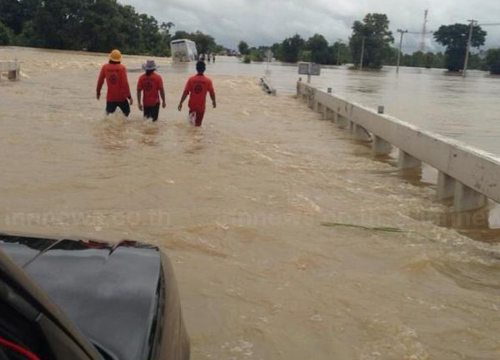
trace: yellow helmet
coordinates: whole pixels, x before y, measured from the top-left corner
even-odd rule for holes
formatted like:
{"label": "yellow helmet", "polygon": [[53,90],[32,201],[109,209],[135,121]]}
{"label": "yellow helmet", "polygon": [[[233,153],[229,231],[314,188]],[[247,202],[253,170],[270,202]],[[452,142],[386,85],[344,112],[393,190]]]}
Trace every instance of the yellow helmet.
{"label": "yellow helmet", "polygon": [[121,62],[123,58],[121,52],[119,50],[115,49],[110,53],[109,58],[111,61],[120,62]]}

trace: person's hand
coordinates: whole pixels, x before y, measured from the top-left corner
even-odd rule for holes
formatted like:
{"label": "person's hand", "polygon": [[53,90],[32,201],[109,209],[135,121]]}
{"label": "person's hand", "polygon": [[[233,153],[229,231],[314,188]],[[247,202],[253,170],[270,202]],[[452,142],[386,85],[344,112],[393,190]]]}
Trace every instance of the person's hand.
{"label": "person's hand", "polygon": [[162,108],[166,108],[166,103],[164,100],[162,103]]}
{"label": "person's hand", "polygon": [[131,98],[129,99],[130,105],[133,105],[133,98]]}
{"label": "person's hand", "polygon": [[140,102],[138,105],[139,110],[142,111],[143,110],[143,106]]}
{"label": "person's hand", "polygon": [[213,101],[213,108],[215,109],[217,106],[216,101]]}
{"label": "person's hand", "polygon": [[179,104],[178,107],[178,111],[182,111],[182,104]]}
{"label": "person's hand", "polygon": [[100,95],[101,97],[100,93],[97,93],[96,95],[96,99],[99,100],[100,100]]}

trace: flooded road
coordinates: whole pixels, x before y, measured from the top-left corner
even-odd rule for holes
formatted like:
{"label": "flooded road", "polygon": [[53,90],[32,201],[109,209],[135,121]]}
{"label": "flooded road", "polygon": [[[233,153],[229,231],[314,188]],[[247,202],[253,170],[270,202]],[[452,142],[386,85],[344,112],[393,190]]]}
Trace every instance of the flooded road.
{"label": "flooded road", "polygon": [[[29,50],[0,49],[0,58],[19,56],[26,76],[21,82],[0,82],[0,169],[0,227],[2,231],[115,240],[132,239],[156,244],[164,248],[173,261],[180,288],[184,314],[192,342],[193,359],[280,359],[285,360],[306,359],[413,360],[498,359],[500,355],[500,250],[498,245],[476,242],[424,218],[448,213],[450,208],[433,202],[434,190],[403,181],[388,162],[372,161],[367,148],[350,140],[348,136],[288,94],[270,98],[260,90],[258,79],[232,74],[213,76],[219,108],[208,110],[202,130],[188,126],[186,113],[178,113],[176,108],[188,71],[163,63],[168,107],[161,112],[159,124],[146,123],[136,107],[127,121],[120,117],[103,118],[104,101],[95,101],[95,85],[100,64],[107,59],[103,56]],[[138,67],[142,59],[133,57],[125,61],[130,68]],[[128,74],[133,88],[139,73]]]}
{"label": "flooded road", "polygon": [[[384,67],[382,71],[362,71],[350,70],[345,66],[340,67],[330,66],[322,69],[321,76],[312,78],[312,84],[325,90],[330,86],[335,94],[373,108],[384,104],[386,113],[429,130],[451,137],[500,156],[500,115],[500,106],[497,100],[500,89],[500,76],[490,75],[486,72],[468,71],[466,80],[461,75],[449,74],[444,69],[401,68],[398,75],[394,67]],[[295,93],[297,77],[297,65],[265,64],[242,64],[233,59],[225,59],[209,66],[212,72],[228,75],[263,77],[268,68],[267,76],[280,93]],[[307,77],[302,75],[303,81],[307,81]],[[179,67],[173,67],[174,71],[178,71]],[[167,68],[161,71],[171,71]]]}

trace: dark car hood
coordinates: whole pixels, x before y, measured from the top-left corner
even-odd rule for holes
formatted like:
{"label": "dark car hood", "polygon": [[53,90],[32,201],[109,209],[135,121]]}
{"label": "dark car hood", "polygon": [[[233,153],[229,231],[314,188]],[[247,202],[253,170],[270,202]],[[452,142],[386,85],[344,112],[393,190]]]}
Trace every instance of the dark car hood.
{"label": "dark car hood", "polygon": [[161,260],[158,248],[127,241],[113,246],[105,243],[89,241],[59,240],[4,236],[0,235],[0,248],[29,273],[49,296],[88,338],[121,360],[134,360],[147,358],[150,346],[149,342],[150,332],[156,314],[159,284],[161,271]]}

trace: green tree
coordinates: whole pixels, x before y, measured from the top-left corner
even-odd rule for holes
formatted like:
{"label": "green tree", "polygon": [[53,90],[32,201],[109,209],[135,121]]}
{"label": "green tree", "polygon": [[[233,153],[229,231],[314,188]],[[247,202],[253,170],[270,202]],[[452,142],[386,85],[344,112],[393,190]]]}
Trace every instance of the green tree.
{"label": "green tree", "polygon": [[474,70],[488,71],[490,69],[489,68],[485,59],[478,54],[471,54],[469,58],[468,67],[469,69]]}
{"label": "green tree", "polygon": [[271,46],[271,50],[273,53],[275,58],[280,61],[283,61],[283,48],[281,43],[276,43]]}
{"label": "green tree", "polygon": [[249,53],[249,45],[244,41],[240,41],[240,43],[238,45],[238,49],[241,55],[248,55]]}
{"label": "green tree", "polygon": [[418,52],[414,52],[412,58],[413,56],[413,66],[416,67],[421,67],[419,68],[425,67],[425,54],[421,51],[416,51]]}
{"label": "green tree", "polygon": [[171,28],[175,26],[176,25],[172,22],[166,22],[168,23],[162,22],[162,24],[160,26],[161,30],[168,33],[170,32]]}
{"label": "green tree", "polygon": [[14,40],[14,44],[18,46],[32,47],[36,47],[40,46],[41,41],[39,37],[34,28],[33,21],[26,21],[23,25],[23,30],[20,34],[16,36]]}
{"label": "green tree", "polygon": [[1,22],[0,23],[0,46],[10,45],[12,41],[13,35],[11,30]]}
{"label": "green tree", "polygon": [[152,55],[158,56],[166,54],[167,49],[167,44],[163,43],[162,38],[157,20],[153,17],[145,14],[140,14],[140,20],[141,38],[147,54]]}
{"label": "green tree", "polygon": [[132,7],[124,7],[120,8],[116,2],[112,0],[100,0],[92,3],[86,9],[82,25],[85,30],[85,35],[81,41],[81,48],[91,51],[108,52],[116,48],[120,49],[124,52],[135,53],[132,49],[142,51],[142,47],[138,49],[141,43],[140,32],[139,16]]}
{"label": "green tree", "polygon": [[[99,51],[107,52],[114,48],[119,48],[126,53],[133,54],[148,54],[148,48],[144,40],[144,33],[143,24],[141,21],[141,15],[137,13],[134,7],[130,6],[118,6],[115,11],[113,8],[112,0],[104,0],[108,2],[108,5],[115,14],[115,15],[111,25],[117,28],[107,29],[112,36],[105,36],[99,37],[99,33],[96,34],[95,42],[101,42],[100,47],[104,49]],[[99,27],[102,23],[100,20],[96,25]],[[113,37],[116,37],[116,46],[114,43]],[[106,13],[99,13],[99,16],[106,15]]]}
{"label": "green tree", "polygon": [[247,56],[249,57],[251,61],[264,61],[264,54],[262,54],[262,52],[255,48],[250,48],[247,55],[245,55],[245,57]]}
{"label": "green tree", "polygon": [[297,34],[290,38],[285,39],[281,45],[282,53],[282,61],[291,63],[295,63],[299,60],[299,56],[304,47],[305,41],[300,37],[301,36]]}
{"label": "green tree", "polygon": [[41,46],[59,49],[82,49],[82,40],[85,29],[82,25],[85,19],[86,9],[90,4],[90,0],[53,0],[49,1],[41,1],[34,19],[34,28],[41,40]]}
{"label": "green tree", "polygon": [[170,33],[171,28],[175,26],[175,24],[171,22],[164,23],[163,21],[160,27],[160,34],[162,39],[161,40],[164,45],[165,43],[165,47],[166,51],[164,55],[171,56],[171,54],[170,43],[172,39],[172,35]]}
{"label": "green tree", "polygon": [[324,37],[324,36],[319,34],[315,34],[315,35],[308,39],[305,45],[304,49],[312,52],[310,57],[312,62],[320,64],[331,64],[333,59],[330,55],[328,41]]}
{"label": "green tree", "polygon": [[428,69],[433,68],[435,63],[435,54],[431,52],[427,52],[424,56],[424,67]]}
{"label": "green tree", "polygon": [[399,50],[393,47],[389,47],[391,48],[387,50],[383,59],[382,60],[382,65],[396,66],[397,65],[397,61]]}
{"label": "green tree", "polygon": [[[14,35],[9,41],[17,45],[76,50],[84,50],[106,52],[119,47],[124,53],[139,54],[164,55],[169,54],[170,30],[175,24],[169,22],[159,25],[156,19],[152,16],[137,13],[133,6],[121,5],[115,0],[0,0],[0,20]],[[192,35],[193,39],[205,47],[214,46],[215,42],[210,36],[198,32]]]}
{"label": "green tree", "polygon": [[401,66],[412,67],[413,65],[413,58],[411,54],[402,54],[401,56],[401,60],[400,64]]}
{"label": "green tree", "polygon": [[200,53],[208,53],[217,46],[214,38],[212,36],[205,34],[200,31],[196,31],[198,32],[194,33],[194,37],[193,41],[195,41],[197,45],[197,48]]}
{"label": "green tree", "polygon": [[193,35],[185,31],[179,30],[175,32],[172,38],[172,40],[185,39],[193,40]]}
{"label": "green tree", "polygon": [[365,44],[362,62],[364,67],[377,69],[381,68],[383,59],[391,53],[391,44],[395,41],[389,28],[389,21],[387,15],[374,13],[374,14],[368,13],[362,21],[355,21],[352,27],[353,32],[349,42],[349,46],[356,66],[358,65],[361,57],[363,38]]}
{"label": "green tree", "polygon": [[497,48],[493,49],[489,49],[487,53],[486,60],[489,70],[492,74],[500,74],[500,48]]}
{"label": "green tree", "polygon": [[172,39],[174,40],[181,39],[187,39],[191,40],[195,42],[199,53],[208,53],[217,48],[217,45],[214,38],[212,36],[205,34],[200,31],[194,33],[190,33],[183,31],[176,31]]}
{"label": "green tree", "polygon": [[[346,44],[340,42],[336,42],[330,47],[329,52],[330,50],[332,60],[332,64],[336,64],[335,65],[339,64],[343,64],[352,62],[351,54],[349,48]],[[339,56],[339,49],[340,51],[340,59]]]}
{"label": "green tree", "polygon": [[[437,42],[446,47],[445,58],[445,65],[448,70],[453,72],[457,72],[463,69],[465,56],[467,51],[467,44],[470,30],[470,26],[466,24],[452,24],[454,25],[441,26],[434,34],[434,38]],[[473,27],[473,31],[471,43],[472,48],[484,45],[487,33],[479,26],[477,25]]]}
{"label": "green tree", "polygon": [[312,52],[309,50],[305,50],[301,51],[299,58],[300,61],[305,62],[312,62]]}
{"label": "green tree", "polygon": [[24,22],[32,19],[37,6],[40,1],[38,0],[0,0],[0,20],[6,27],[10,28],[14,35],[19,35],[22,31]]}

